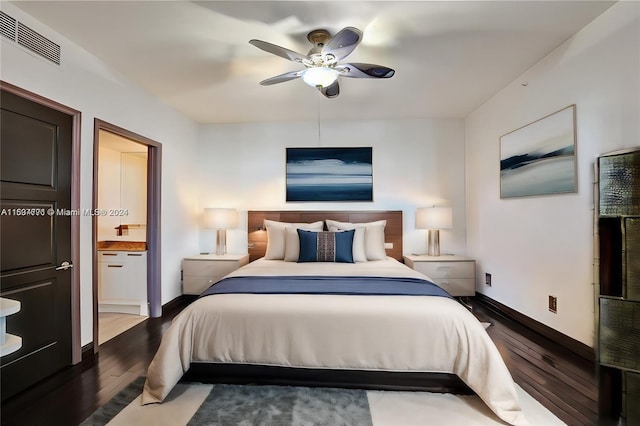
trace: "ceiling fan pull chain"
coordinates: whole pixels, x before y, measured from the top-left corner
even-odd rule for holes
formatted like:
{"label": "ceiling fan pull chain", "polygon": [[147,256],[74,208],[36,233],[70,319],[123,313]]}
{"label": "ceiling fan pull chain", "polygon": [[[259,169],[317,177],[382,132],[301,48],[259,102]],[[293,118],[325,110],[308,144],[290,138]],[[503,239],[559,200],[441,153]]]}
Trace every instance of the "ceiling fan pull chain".
{"label": "ceiling fan pull chain", "polygon": [[320,118],[320,109],[321,105],[320,103],[321,99],[319,96],[317,99],[318,110],[317,108],[318,131],[318,146],[320,147],[322,146],[321,137]]}

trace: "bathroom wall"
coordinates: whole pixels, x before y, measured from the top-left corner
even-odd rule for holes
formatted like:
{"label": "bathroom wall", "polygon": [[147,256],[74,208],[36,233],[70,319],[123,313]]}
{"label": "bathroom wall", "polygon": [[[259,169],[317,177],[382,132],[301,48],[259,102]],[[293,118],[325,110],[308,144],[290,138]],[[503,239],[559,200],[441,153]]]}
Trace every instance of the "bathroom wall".
{"label": "bathroom wall", "polygon": [[98,218],[98,241],[146,241],[146,227],[130,229],[127,235],[118,236],[116,228],[121,225],[146,225],[147,179],[147,147],[107,132],[100,131],[98,170],[98,208],[101,214]]}

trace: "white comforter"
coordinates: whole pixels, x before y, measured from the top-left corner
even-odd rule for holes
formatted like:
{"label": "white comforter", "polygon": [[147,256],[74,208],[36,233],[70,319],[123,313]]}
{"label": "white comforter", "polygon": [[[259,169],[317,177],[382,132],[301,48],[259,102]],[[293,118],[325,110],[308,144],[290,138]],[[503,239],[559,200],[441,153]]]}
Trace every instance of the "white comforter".
{"label": "white comforter", "polygon": [[[293,367],[455,373],[503,420],[511,424],[527,424],[518,402],[514,383],[500,355],[481,324],[469,311],[454,300],[442,297],[412,296],[222,294],[198,299],[175,318],[163,337],[160,347],[149,368],[142,398],[142,404],[161,402],[188,369],[192,362],[241,363]],[[354,264],[298,263],[259,259],[229,275],[334,275],[426,277],[393,259]]]}

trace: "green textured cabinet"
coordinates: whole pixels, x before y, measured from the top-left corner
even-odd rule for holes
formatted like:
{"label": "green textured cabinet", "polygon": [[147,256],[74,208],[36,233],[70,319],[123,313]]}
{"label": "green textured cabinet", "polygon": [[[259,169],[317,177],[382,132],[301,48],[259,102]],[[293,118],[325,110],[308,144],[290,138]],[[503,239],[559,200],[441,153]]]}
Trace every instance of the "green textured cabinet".
{"label": "green textured cabinet", "polygon": [[637,401],[640,377],[640,147],[601,155],[598,159],[598,229],[599,251],[599,279],[600,285],[597,351],[598,355],[600,387],[600,414],[603,424],[640,425],[638,404],[630,401]]}

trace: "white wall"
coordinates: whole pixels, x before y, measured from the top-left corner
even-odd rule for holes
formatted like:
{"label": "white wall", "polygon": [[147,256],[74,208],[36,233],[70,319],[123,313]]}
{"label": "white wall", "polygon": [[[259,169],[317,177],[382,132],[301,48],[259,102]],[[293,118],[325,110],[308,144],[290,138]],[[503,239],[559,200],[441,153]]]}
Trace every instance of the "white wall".
{"label": "white wall", "polygon": [[[162,272],[162,302],[166,303],[181,294],[180,281],[181,258],[198,250],[197,202],[194,164],[196,160],[198,127],[195,123],[125,80],[108,68],[98,59],[7,2],[1,2],[2,10],[62,46],[62,66],[57,66],[26,51],[12,42],[1,36],[2,59],[0,69],[0,78],[4,81],[28,90],[82,112],[81,135],[81,182],[80,209],[92,208],[93,162],[93,145],[94,117],[103,120],[162,143],[163,155],[162,182]],[[80,229],[81,331],[83,345],[92,341],[92,260],[91,217],[81,217]]]}
{"label": "white wall", "polygon": [[[228,231],[228,252],[247,252],[246,210],[316,210],[404,210],[404,253],[426,252],[426,230],[415,230],[415,208],[434,204],[453,206],[455,228],[441,232],[441,251],[465,254],[464,145],[464,123],[458,119],[413,119],[408,120],[344,121],[320,122],[320,137],[317,122],[297,122],[207,125],[202,127],[199,153],[200,211],[206,207],[233,207],[239,210],[239,229]],[[333,203],[286,203],[285,198],[285,153],[287,147],[313,147],[317,146],[334,147],[360,146],[372,147],[373,161],[374,202]],[[200,249],[205,252],[213,251],[215,244],[215,231],[201,230]]]}
{"label": "white wall", "polygon": [[128,230],[127,234],[118,236],[115,228],[124,224],[146,224],[147,182],[147,152],[124,152],[106,147],[100,142],[98,164],[98,208],[108,211],[124,211],[123,215],[117,214],[109,214],[102,216],[97,216],[97,241],[146,241],[146,228],[133,228]]}
{"label": "white wall", "polygon": [[[121,155],[121,173],[120,186],[121,200],[119,208],[126,211],[124,215],[119,218],[118,225],[125,224],[139,224],[146,225],[147,219],[147,153],[139,153],[123,152]],[[133,229],[129,231],[129,237],[132,237],[131,232]],[[105,205],[104,208],[109,209],[109,205]]]}
{"label": "white wall", "polygon": [[[98,169],[98,208],[110,208],[119,209],[121,202],[121,152],[103,146],[99,146]],[[97,217],[97,237],[98,241],[107,240],[114,240],[116,235],[115,227],[120,225],[120,218],[113,216],[105,216],[103,217]]]}
{"label": "white wall", "polygon": [[[594,343],[595,301],[593,284],[593,164],[599,154],[622,148],[640,145],[640,35],[639,2],[619,2],[472,113],[465,119],[466,155],[467,241],[469,253],[479,261],[477,290],[498,301],[590,346]],[[573,194],[507,199],[499,198],[499,140],[500,136],[571,104],[576,104],[577,118],[577,158],[578,192]],[[558,296],[558,311],[555,315],[547,310],[548,295]],[[484,286],[484,272],[492,273],[492,287]]]}

